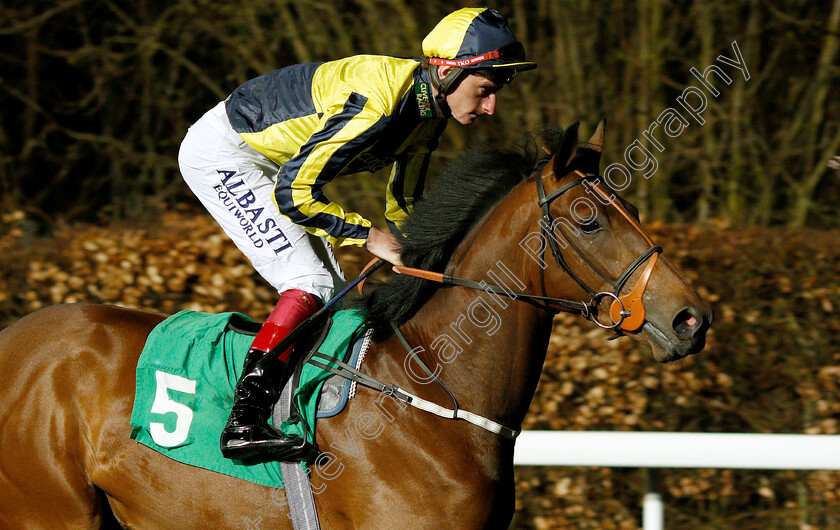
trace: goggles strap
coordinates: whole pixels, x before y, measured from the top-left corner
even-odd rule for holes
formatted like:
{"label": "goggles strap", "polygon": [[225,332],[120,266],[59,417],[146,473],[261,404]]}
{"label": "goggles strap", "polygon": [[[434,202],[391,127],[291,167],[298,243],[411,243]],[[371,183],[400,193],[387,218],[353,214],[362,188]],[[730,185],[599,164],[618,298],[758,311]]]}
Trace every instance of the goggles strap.
{"label": "goggles strap", "polygon": [[499,50],[475,56],[462,59],[449,59],[433,57],[428,59],[430,64],[434,65],[443,66],[462,67],[471,66],[475,64],[489,60],[495,59],[500,57]]}

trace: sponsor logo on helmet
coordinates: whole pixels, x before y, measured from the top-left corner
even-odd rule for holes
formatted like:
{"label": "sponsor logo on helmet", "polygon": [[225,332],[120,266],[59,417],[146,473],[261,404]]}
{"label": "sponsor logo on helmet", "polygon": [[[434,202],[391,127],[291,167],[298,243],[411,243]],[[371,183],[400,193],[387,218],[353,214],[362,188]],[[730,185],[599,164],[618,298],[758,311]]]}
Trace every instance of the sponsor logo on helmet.
{"label": "sponsor logo on helmet", "polygon": [[430,64],[451,66],[456,67],[464,67],[473,65],[482,62],[500,57],[500,55],[498,51],[491,52],[472,57],[461,59],[429,58]]}

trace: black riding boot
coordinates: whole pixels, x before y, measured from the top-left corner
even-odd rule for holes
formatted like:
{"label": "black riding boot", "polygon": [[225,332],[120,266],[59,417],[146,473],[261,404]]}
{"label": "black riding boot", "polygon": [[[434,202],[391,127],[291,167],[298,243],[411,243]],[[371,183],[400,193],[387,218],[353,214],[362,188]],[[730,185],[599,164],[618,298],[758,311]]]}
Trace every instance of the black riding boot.
{"label": "black riding boot", "polygon": [[234,459],[243,459],[259,453],[268,454],[278,460],[292,460],[305,448],[309,451],[312,447],[296,435],[286,435],[266,422],[272,415],[273,408],[284,385],[290,377],[295,367],[278,360],[265,371],[254,368],[265,353],[252,348],[246,356],[244,369],[235,389],[235,402],[221,437],[220,444],[223,457]]}
{"label": "black riding boot", "polygon": [[242,459],[257,453],[271,453],[271,457],[280,460],[297,460],[310,459],[313,447],[297,436],[288,436],[266,423],[272,415],[272,410],[283,387],[291,376],[299,356],[297,350],[291,345],[281,353],[273,353],[278,357],[265,369],[257,369],[260,360],[281,343],[295,328],[318,310],[319,304],[313,295],[298,289],[290,289],[282,292],[275,307],[255,337],[246,357],[243,370],[234,392],[235,402],[220,440],[221,451],[226,458]]}

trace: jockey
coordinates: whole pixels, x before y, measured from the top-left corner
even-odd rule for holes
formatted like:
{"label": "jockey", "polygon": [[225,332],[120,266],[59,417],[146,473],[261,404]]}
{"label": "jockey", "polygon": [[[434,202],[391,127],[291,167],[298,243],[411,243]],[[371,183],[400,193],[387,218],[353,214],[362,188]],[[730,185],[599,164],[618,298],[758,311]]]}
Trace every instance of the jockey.
{"label": "jockey", "polygon": [[[504,16],[489,8],[465,8],[447,15],[422,41],[423,59],[362,55],[329,62],[288,66],[245,82],[191,127],[181,145],[178,162],[186,183],[260,274],[281,294],[278,302],[252,343],[235,390],[235,403],[221,437],[221,450],[227,458],[244,458],[259,451],[270,451],[282,460],[304,444],[297,436],[288,436],[266,423],[280,390],[290,376],[297,360],[293,347],[279,354],[279,361],[265,371],[253,368],[261,358],[333,295],[345,280],[331,247],[356,245],[393,264],[400,264],[400,226],[421,193],[430,156],[450,117],[467,126],[479,116],[495,114],[496,92],[511,81],[518,70],[535,69],[536,63],[526,61],[522,44],[515,39]],[[378,229],[358,213],[348,212],[325,196],[321,187],[340,175],[375,171],[392,163],[392,168],[385,192],[388,231]]]}

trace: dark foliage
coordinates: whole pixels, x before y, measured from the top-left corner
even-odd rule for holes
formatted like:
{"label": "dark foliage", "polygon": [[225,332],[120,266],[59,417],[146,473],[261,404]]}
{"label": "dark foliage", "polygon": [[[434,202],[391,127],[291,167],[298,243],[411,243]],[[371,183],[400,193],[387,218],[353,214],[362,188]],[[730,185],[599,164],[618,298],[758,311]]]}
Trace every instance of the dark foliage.
{"label": "dark foliage", "polygon": [[[838,174],[826,164],[840,149],[838,82],[840,17],[832,16],[838,1],[766,2],[743,0],[732,2],[581,3],[540,0],[532,3],[501,1],[493,6],[510,17],[515,33],[540,68],[524,74],[500,93],[497,116],[471,128],[450,127],[429,162],[434,174],[452,154],[463,151],[468,139],[512,139],[541,124],[581,120],[584,131],[603,112],[612,122],[604,155],[610,163],[622,162],[628,145],[638,139],[659,162],[655,178],[642,178],[643,171],[632,171],[634,184],[625,194],[648,219],[682,223],[722,219],[732,225],[837,226]],[[0,210],[25,211],[39,233],[49,233],[60,219],[74,221],[151,220],[180,203],[198,204],[179,176],[176,153],[189,126],[244,81],[281,67],[302,62],[331,60],[360,53],[417,56],[423,36],[445,14],[464,5],[450,0],[337,2],[93,2],[32,0],[5,3],[0,31]],[[731,82],[715,78],[720,96],[710,96],[701,122],[693,119],[677,138],[656,130],[660,148],[642,136],[665,108],[683,109],[675,101],[688,86],[702,86],[689,69],[703,70],[717,63]],[[381,179],[335,179],[341,205],[381,225]],[[718,56],[733,57],[736,41],[750,75],[722,63]]]}

